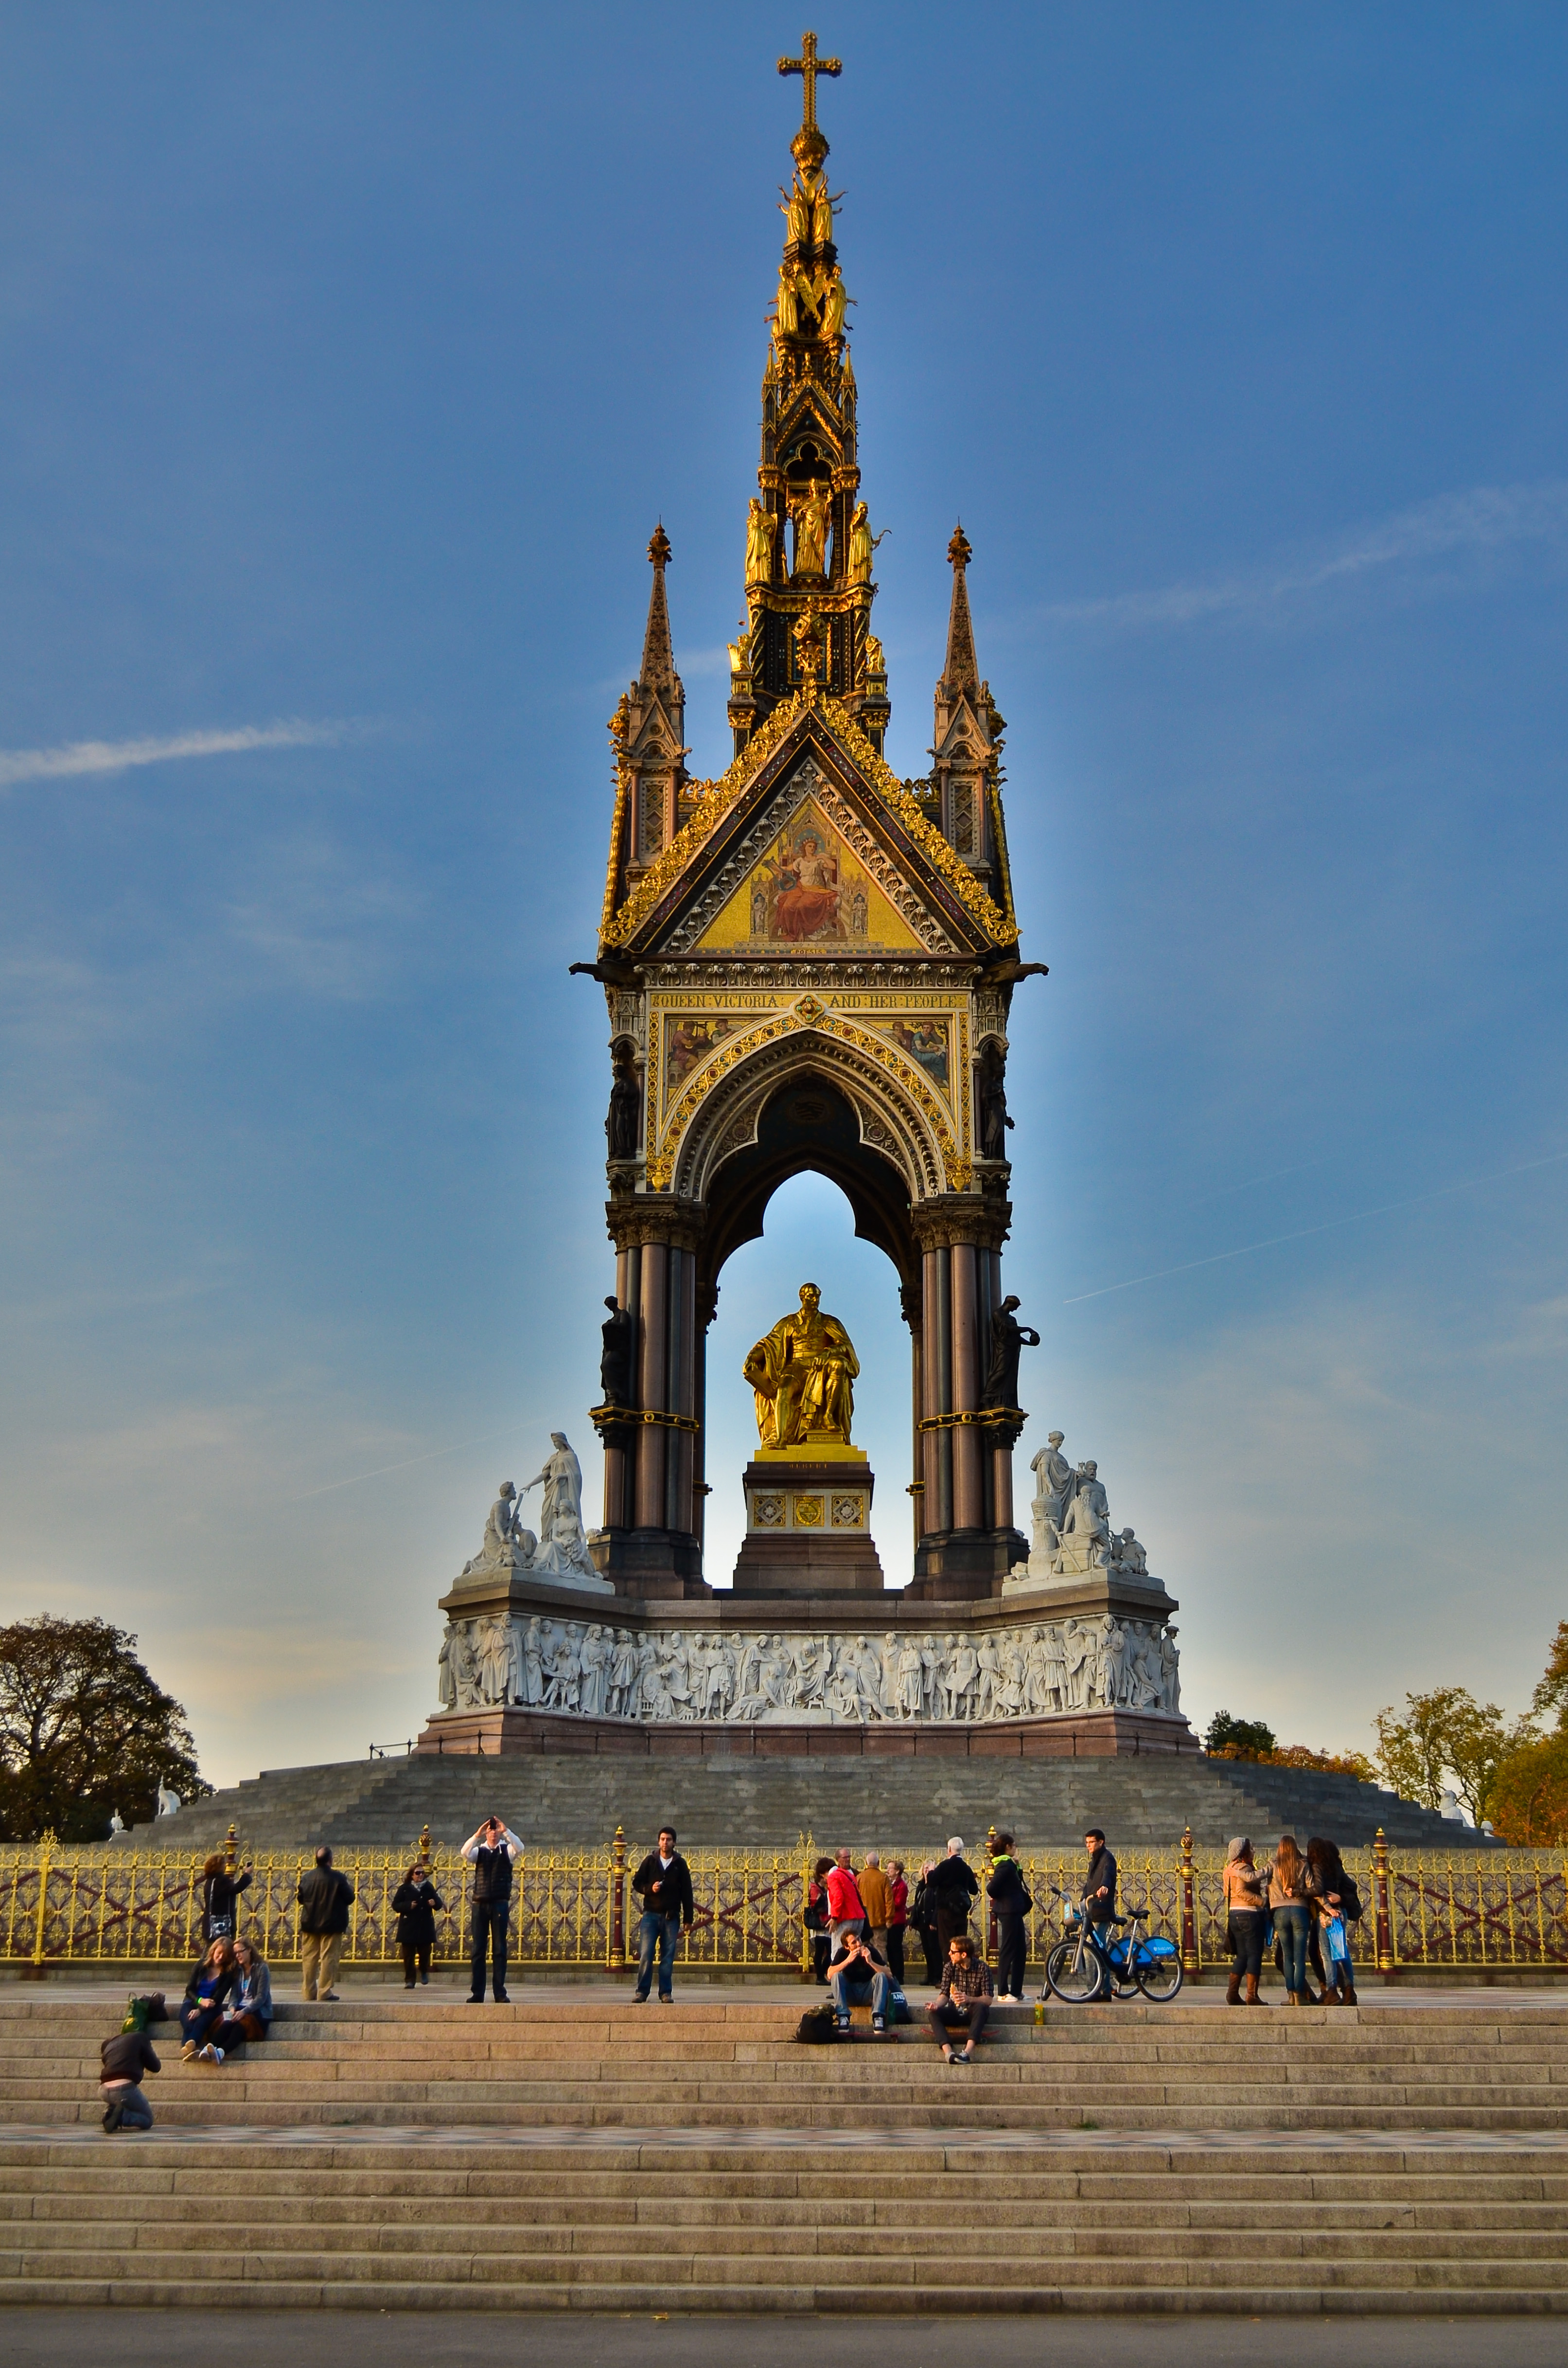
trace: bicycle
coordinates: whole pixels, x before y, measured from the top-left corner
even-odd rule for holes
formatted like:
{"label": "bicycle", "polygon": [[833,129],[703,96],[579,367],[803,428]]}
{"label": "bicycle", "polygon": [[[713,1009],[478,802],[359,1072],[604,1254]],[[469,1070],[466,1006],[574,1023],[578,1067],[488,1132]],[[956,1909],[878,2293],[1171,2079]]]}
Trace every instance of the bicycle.
{"label": "bicycle", "polygon": [[1104,1947],[1095,1928],[1068,1893],[1056,1893],[1063,1904],[1064,1936],[1050,1950],[1044,1969],[1047,1986],[1063,2003],[1079,2004],[1108,1997],[1123,1999],[1140,1992],[1153,2003],[1168,2003],[1181,1989],[1184,1976],[1179,1952],[1174,1943],[1161,1935],[1139,1932],[1147,1917],[1141,1911],[1105,1919],[1101,1929],[1111,1924],[1127,1929]]}

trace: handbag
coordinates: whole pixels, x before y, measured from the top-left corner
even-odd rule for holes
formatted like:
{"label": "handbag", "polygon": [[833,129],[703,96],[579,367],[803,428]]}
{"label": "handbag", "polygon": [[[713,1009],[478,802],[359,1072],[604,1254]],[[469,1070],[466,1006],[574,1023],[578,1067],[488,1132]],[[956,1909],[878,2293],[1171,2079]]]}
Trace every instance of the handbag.
{"label": "handbag", "polygon": [[795,2038],[798,2044],[812,2045],[832,2044],[838,2036],[835,2013],[831,2004],[824,2002],[807,2009],[801,2015]]}
{"label": "handbag", "polygon": [[1353,1878],[1342,1868],[1339,1887],[1341,1902],[1341,1915],[1346,1922],[1358,1922],[1362,1919],[1364,1909],[1358,1889]]}
{"label": "handbag", "polygon": [[1336,1915],[1326,1922],[1323,1928],[1324,1938],[1326,1942],[1328,1959],[1335,1964],[1347,1962],[1349,1955],[1345,1922],[1342,1916]]}

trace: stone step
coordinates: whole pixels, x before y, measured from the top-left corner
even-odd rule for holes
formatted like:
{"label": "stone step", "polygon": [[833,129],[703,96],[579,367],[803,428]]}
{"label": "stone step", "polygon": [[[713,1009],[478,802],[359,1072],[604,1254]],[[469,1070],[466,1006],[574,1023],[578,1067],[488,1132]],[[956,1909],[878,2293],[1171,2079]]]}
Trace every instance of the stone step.
{"label": "stone step", "polygon": [[1352,1778],[1198,1757],[1077,1760],[917,1758],[602,1758],[565,1753],[490,1760],[424,1758],[270,1771],[129,1836],[119,1846],[205,1850],[222,1841],[232,1820],[253,1848],[286,1849],[327,1840],[336,1847],[407,1849],[426,1822],[437,1843],[457,1843],[497,1804],[526,1842],[604,1849],[619,1825],[645,1843],[673,1816],[688,1848],[728,1847],[739,1832],[752,1847],[794,1850],[801,1833],[929,1855],[953,1829],[981,1837],[990,1822],[1015,1830],[1028,1849],[1078,1853],[1088,1824],[1104,1825],[1118,1850],[1172,1855],[1187,1823],[1200,1847],[1220,1847],[1234,1831],[1330,1833],[1344,1847],[1366,1848],[1381,1825],[1392,1845],[1449,1855],[1476,1849],[1480,1837]]}

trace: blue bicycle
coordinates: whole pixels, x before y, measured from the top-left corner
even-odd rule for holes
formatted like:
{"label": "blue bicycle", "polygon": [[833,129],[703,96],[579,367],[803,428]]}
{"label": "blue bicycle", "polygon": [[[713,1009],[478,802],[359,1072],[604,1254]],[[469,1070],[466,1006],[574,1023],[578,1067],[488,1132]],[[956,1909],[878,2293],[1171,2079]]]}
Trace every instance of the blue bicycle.
{"label": "blue bicycle", "polygon": [[[1169,2002],[1179,1993],[1184,1978],[1180,1954],[1175,1944],[1164,1936],[1139,1931],[1146,1919],[1141,1912],[1105,1919],[1096,1927],[1066,1892],[1058,1892],[1063,1909],[1064,1935],[1048,1953],[1045,1969],[1048,1988],[1066,2004],[1086,2003],[1101,1998],[1127,1998],[1139,1992],[1154,2003]],[[1124,1929],[1108,1941],[1104,1937],[1110,1925]]]}

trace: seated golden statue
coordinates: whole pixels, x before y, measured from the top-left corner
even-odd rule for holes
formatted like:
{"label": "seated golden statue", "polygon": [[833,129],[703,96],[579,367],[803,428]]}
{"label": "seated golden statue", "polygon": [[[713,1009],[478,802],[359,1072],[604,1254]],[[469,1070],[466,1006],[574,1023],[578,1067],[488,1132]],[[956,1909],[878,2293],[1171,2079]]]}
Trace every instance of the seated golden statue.
{"label": "seated golden statue", "polygon": [[764,1449],[802,1448],[820,1442],[849,1446],[853,1404],[852,1384],[860,1368],[846,1328],[835,1317],[821,1313],[819,1287],[809,1282],[800,1288],[801,1312],[779,1320],[748,1354],[742,1371],[754,1388],[760,1443]]}

